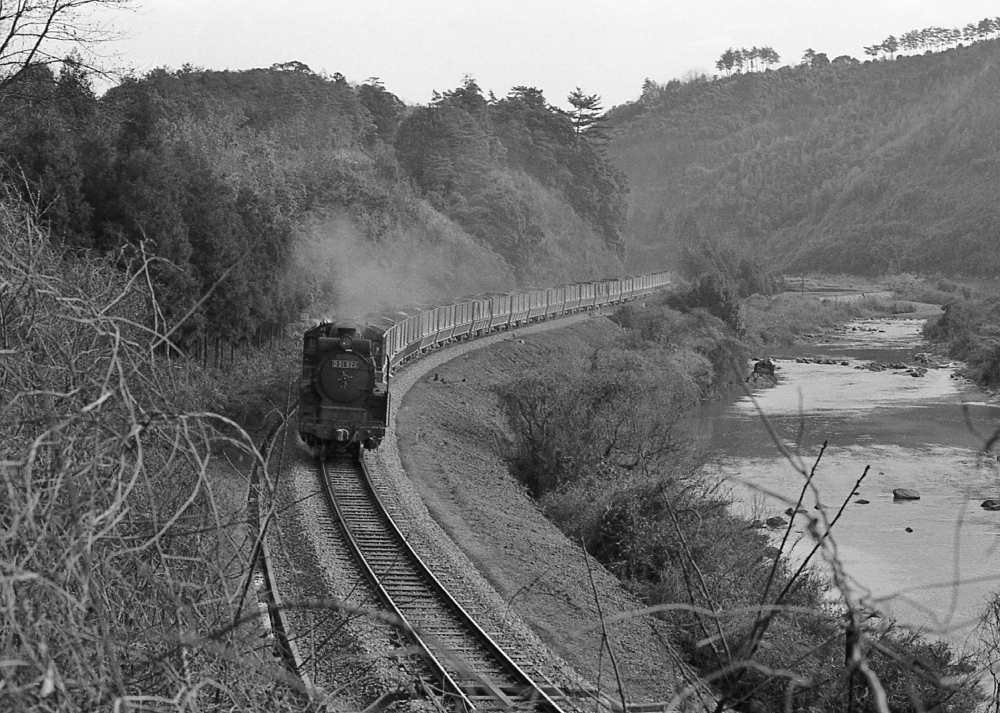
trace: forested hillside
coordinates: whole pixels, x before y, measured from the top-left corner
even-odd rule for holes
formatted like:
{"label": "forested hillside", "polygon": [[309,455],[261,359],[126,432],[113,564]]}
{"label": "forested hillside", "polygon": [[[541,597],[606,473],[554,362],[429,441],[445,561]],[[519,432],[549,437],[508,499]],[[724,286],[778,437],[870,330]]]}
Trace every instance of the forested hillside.
{"label": "forested hillside", "polygon": [[147,261],[156,299],[154,317],[181,346],[207,333],[237,341],[267,323],[287,323],[301,313],[351,315],[421,300],[615,274],[622,270],[625,182],[566,114],[550,106],[539,90],[518,86],[505,99],[485,98],[472,78],[423,107],[407,107],[375,78],[354,85],[341,75],[321,76],[297,61],[249,71],[155,70],[96,96],[86,73],[70,60],[57,73],[46,66],[31,66],[0,95],[0,173],[8,198],[24,203],[70,252],[114,255],[122,268]]}
{"label": "forested hillside", "polygon": [[846,57],[721,78],[647,87],[641,100],[612,111],[614,129],[607,153],[629,179],[631,208],[629,228],[633,259],[680,265],[686,248],[712,243],[767,259],[773,267],[793,272],[811,270],[873,274],[904,271],[994,276],[1000,272],[1000,105],[1000,41],[988,40],[942,51],[863,62]]}

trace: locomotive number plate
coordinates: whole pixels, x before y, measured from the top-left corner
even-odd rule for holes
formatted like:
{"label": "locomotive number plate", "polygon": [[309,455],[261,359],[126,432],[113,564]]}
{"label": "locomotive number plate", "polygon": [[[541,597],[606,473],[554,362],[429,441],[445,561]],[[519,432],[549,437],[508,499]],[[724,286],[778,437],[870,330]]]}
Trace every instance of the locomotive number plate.
{"label": "locomotive number plate", "polygon": [[360,369],[361,367],[359,362],[347,360],[332,360],[328,363],[331,368],[346,369]]}

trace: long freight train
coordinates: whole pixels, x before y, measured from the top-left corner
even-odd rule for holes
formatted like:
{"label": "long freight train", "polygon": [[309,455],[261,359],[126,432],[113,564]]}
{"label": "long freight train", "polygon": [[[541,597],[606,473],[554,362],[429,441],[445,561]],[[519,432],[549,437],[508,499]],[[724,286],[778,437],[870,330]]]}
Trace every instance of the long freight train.
{"label": "long freight train", "polygon": [[389,379],[395,368],[431,349],[498,330],[631,300],[668,287],[670,281],[669,272],[652,275],[581,283],[508,294],[495,293],[425,305],[417,305],[338,322],[325,323],[306,331],[304,337],[298,425],[299,434],[306,445],[320,450],[377,448],[384,436],[390,408]]}

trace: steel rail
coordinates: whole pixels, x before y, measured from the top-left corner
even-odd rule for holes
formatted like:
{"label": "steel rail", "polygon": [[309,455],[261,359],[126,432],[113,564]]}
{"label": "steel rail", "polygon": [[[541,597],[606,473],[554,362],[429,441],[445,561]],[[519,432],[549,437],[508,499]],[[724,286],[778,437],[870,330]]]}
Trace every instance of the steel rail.
{"label": "steel rail", "polygon": [[[455,696],[470,710],[479,710],[492,700],[508,708],[525,701],[548,713],[562,713],[562,709],[475,621],[453,597],[413,549],[389,513],[374,487],[364,462],[347,455],[327,462],[318,462],[322,487],[356,559],[385,605],[399,621],[402,628],[413,641],[447,693]],[[450,649],[440,633],[435,634],[429,629],[452,626],[452,637],[457,631],[474,642],[479,651],[461,653]],[[337,494],[328,466],[334,463],[341,474],[348,463],[354,471],[339,479],[355,492]],[[452,622],[444,622],[440,611],[430,614],[423,625],[405,612],[428,606],[444,608]],[[389,569],[380,577],[371,559],[377,558],[389,564]],[[499,672],[507,679],[500,682],[490,680]],[[355,514],[349,513],[346,504],[349,499]],[[409,575],[403,571],[407,566],[415,572]],[[387,543],[394,551],[386,551]]]}
{"label": "steel rail", "polygon": [[[414,629],[388,593],[366,557],[352,530],[346,523],[346,516],[330,485],[326,462],[319,461],[321,486],[353,556],[386,607],[399,624],[418,647],[425,661],[441,685],[446,694],[454,696],[469,709],[475,709],[475,706],[433,653],[428,645]],[[361,477],[359,464],[357,476]]]}

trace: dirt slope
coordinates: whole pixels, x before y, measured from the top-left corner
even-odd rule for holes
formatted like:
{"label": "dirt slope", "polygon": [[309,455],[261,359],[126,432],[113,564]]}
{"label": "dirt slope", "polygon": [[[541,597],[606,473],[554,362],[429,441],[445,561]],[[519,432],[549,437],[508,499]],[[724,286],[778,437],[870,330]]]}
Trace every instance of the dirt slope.
{"label": "dirt slope", "polygon": [[[602,652],[596,601],[582,550],[545,519],[509,473],[500,453],[496,436],[504,427],[493,391],[494,385],[543,365],[585,353],[620,336],[619,328],[603,317],[594,317],[554,330],[530,334],[516,333],[501,343],[459,356],[427,373],[407,392],[397,413],[396,432],[403,464],[432,515],[509,604],[555,652],[584,676],[614,691],[614,676],[606,650]],[[634,616],[609,624],[609,632],[628,696],[631,701],[669,701],[687,676],[668,640],[668,627],[650,617]],[[593,577],[606,618],[642,608],[611,575],[594,563]]]}

